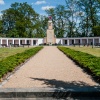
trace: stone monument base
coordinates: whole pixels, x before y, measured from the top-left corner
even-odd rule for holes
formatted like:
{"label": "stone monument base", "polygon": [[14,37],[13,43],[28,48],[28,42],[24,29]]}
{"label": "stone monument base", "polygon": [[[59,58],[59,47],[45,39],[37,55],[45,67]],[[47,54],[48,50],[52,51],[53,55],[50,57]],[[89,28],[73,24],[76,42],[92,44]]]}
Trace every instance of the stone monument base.
{"label": "stone monument base", "polygon": [[53,25],[52,20],[49,20],[48,23],[48,28],[46,34],[47,35],[44,39],[44,43],[51,45],[56,43],[56,39],[54,33]]}

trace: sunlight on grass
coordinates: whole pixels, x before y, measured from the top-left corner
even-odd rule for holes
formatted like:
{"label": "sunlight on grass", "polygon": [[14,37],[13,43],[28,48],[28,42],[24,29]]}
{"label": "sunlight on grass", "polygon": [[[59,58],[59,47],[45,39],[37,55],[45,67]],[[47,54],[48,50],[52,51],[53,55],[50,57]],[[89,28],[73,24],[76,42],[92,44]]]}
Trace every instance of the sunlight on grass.
{"label": "sunlight on grass", "polygon": [[29,48],[27,47],[22,48],[24,47],[15,47],[17,48],[13,47],[11,48],[0,48],[0,60],[1,60],[9,56],[13,55],[17,53],[20,53],[31,48],[30,46]]}
{"label": "sunlight on grass", "polygon": [[97,47],[92,48],[90,45],[90,47],[84,46],[86,47],[82,46],[81,47],[77,46],[73,47],[74,46],[69,46],[67,47],[78,51],[85,52],[89,54],[91,54],[95,56],[100,57],[100,47],[97,48]]}

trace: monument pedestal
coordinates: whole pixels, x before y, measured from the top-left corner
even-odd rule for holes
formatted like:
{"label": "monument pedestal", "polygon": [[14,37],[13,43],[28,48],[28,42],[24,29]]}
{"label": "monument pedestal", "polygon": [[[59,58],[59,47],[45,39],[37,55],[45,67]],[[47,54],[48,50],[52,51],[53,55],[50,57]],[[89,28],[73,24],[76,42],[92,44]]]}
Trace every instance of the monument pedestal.
{"label": "monument pedestal", "polygon": [[56,43],[56,39],[54,33],[53,24],[51,20],[49,20],[48,23],[48,28],[46,33],[47,37],[44,38],[44,40],[46,43],[47,44],[51,45]]}

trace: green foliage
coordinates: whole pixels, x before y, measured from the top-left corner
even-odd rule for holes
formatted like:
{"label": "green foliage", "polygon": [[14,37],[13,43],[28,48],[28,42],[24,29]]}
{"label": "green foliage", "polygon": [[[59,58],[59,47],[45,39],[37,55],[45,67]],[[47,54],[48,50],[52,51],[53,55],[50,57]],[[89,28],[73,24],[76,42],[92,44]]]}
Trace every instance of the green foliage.
{"label": "green foliage", "polygon": [[60,50],[66,55],[72,59],[80,65],[84,67],[85,68],[89,69],[93,74],[94,75],[100,77],[100,57],[96,57],[90,54],[84,53],[79,51],[75,51],[75,50],[64,47],[58,47],[59,51]]}
{"label": "green foliage", "polygon": [[2,20],[0,20],[0,21],[0,35],[2,32],[3,27]]}
{"label": "green foliage", "polygon": [[100,26],[94,26],[93,29],[94,36],[100,36]]}
{"label": "green foliage", "polygon": [[3,32],[5,33],[7,37],[30,37],[33,36],[28,34],[30,34],[30,31],[32,35],[32,33],[34,29],[34,24],[36,24],[36,19],[38,16],[38,15],[31,6],[26,3],[27,2],[23,3],[19,3],[15,2],[14,4],[11,4],[11,8],[7,9],[3,11],[2,10],[3,15],[2,19],[3,23]]}
{"label": "green foliage", "polygon": [[[97,30],[96,26],[100,25],[100,13],[99,15],[100,7],[100,0],[65,0],[65,5],[58,5],[57,7],[46,10],[46,14],[47,12],[48,16],[52,16],[52,20],[54,25],[54,30],[56,37],[60,38],[65,37],[79,37],[96,36],[100,36],[99,32],[98,34],[98,28]],[[38,38],[38,37],[42,38],[46,36],[47,24],[48,18],[45,16],[41,16],[35,12],[31,5],[28,5],[26,2],[22,3],[14,2],[16,3],[11,4],[11,6],[10,8],[3,11],[2,12],[3,16],[1,21],[0,20],[0,33],[6,33],[4,34],[0,34],[0,36],[5,37],[26,37],[30,38],[34,37]],[[3,25],[2,26],[1,22],[3,23]]]}
{"label": "green foliage", "polygon": [[3,11],[2,12],[3,15],[2,20],[3,24],[3,28],[2,30],[6,37],[24,37],[33,38],[31,37],[39,38],[43,38],[45,36],[47,28],[47,17],[43,16],[41,16],[35,12],[31,5],[29,5],[25,2],[26,3],[20,3],[16,2],[10,5],[12,6],[10,8]]}
{"label": "green foliage", "polygon": [[54,25],[55,33],[58,38],[61,37],[82,37],[93,36],[97,36],[93,33],[93,29],[92,28],[97,25],[100,25],[100,18],[99,14],[100,8],[100,2],[97,0],[65,0],[66,4],[64,5],[59,5],[56,7],[52,9],[46,10],[46,12],[47,14],[52,16],[53,20],[52,18]]}
{"label": "green foliage", "polygon": [[46,10],[46,13],[50,16],[52,16],[52,20],[54,25],[55,35],[59,38],[64,37],[64,35],[66,31],[65,27],[66,23],[65,24],[66,14],[66,10],[64,5],[59,5],[55,8],[56,9],[52,8],[48,10]]}
{"label": "green foliage", "polygon": [[40,15],[42,16],[39,16],[37,21],[35,25],[34,24],[35,28],[35,31],[33,36],[36,38],[44,38],[46,35],[47,26],[48,18],[44,16]]}
{"label": "green foliage", "polygon": [[9,72],[13,71],[15,68],[15,67],[24,62],[26,62],[24,61],[37,53],[37,52],[43,48],[44,47],[34,47],[36,48],[32,48],[21,53],[18,53],[14,55],[10,56],[6,58],[1,61],[0,62],[0,78],[1,78],[6,74]]}

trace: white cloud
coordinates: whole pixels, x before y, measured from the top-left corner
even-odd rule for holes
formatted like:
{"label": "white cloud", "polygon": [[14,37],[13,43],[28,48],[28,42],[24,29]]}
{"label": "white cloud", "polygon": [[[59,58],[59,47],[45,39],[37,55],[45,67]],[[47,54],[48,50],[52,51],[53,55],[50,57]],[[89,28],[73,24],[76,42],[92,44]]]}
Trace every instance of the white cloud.
{"label": "white cloud", "polygon": [[0,12],[0,19],[2,19],[2,14]]}
{"label": "white cloud", "polygon": [[44,1],[37,1],[35,4],[35,5],[46,4],[46,1],[42,0]]}
{"label": "white cloud", "polygon": [[4,2],[4,0],[0,0],[0,5],[6,4]]}
{"label": "white cloud", "polygon": [[44,6],[40,9],[45,10],[47,10],[53,8],[55,8],[55,6]]}

